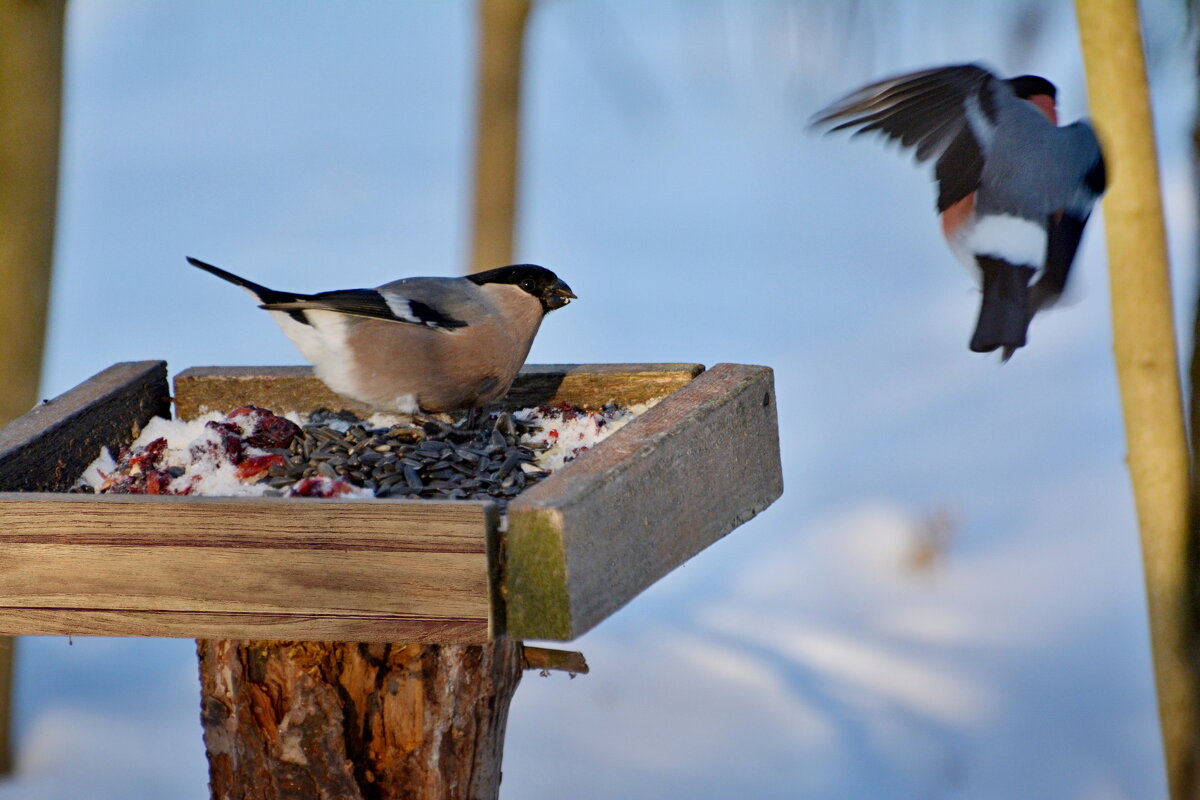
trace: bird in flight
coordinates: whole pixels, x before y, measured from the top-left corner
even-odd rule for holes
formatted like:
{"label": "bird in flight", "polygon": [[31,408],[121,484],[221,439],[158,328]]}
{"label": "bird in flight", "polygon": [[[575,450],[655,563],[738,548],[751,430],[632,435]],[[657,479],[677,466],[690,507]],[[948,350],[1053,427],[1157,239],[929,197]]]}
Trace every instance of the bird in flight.
{"label": "bird in flight", "polygon": [[978,275],[982,289],[981,308],[969,349],[980,353],[1001,349],[1004,362],[1025,343],[1031,317],[1061,297],[1090,212],[1108,184],[1102,151],[1091,125],[1085,120],[1058,126],[1055,85],[1041,76],[1025,75],[1005,79],[974,63],[922,70],[878,81],[849,94],[815,115],[814,126],[828,126],[828,131],[852,130],[855,135],[874,132],[915,151],[917,162],[933,161],[938,191],[937,206],[943,232],[953,253]]}

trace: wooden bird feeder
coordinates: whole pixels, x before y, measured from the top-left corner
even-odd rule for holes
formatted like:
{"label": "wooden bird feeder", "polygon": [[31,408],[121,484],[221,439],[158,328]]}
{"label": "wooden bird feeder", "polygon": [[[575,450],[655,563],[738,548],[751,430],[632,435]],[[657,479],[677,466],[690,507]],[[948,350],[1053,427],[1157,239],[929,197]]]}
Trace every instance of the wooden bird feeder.
{"label": "wooden bird feeder", "polygon": [[[64,494],[104,445],[115,453],[154,415],[169,416],[171,399],[164,362],[119,363],[0,429],[0,634],[187,637],[202,639],[201,660],[222,658],[222,640],[242,640],[245,680],[259,679],[271,699],[252,710],[259,726],[284,725],[281,697],[271,695],[271,670],[245,653],[263,653],[281,643],[376,643],[347,646],[380,668],[419,673],[412,654],[424,652],[423,670],[445,673],[421,648],[572,639],[592,628],[661,577],[771,504],[783,491],[772,371],[765,367],[730,364],[558,365],[525,367],[503,405],[510,408],[564,402],[580,407],[660,401],[581,457],[511,500],[505,532],[491,502],[394,499],[346,500]],[[180,419],[252,404],[280,413],[321,408],[363,410],[324,389],[307,368],[293,367],[189,368],[175,377],[173,400]],[[242,767],[214,756],[214,730],[228,731],[239,713],[231,693],[210,709],[217,688],[204,676],[204,713],[215,796],[275,796],[217,792],[222,763],[235,781]],[[491,787],[420,791],[411,796],[493,796]],[[304,668],[288,679],[276,677],[276,694],[325,663],[308,652]],[[398,642],[411,648],[403,665],[382,644]],[[421,724],[413,740],[395,749],[420,753]],[[385,779],[376,771],[359,769],[356,781]],[[485,702],[504,706],[497,722],[501,743],[507,700]],[[391,779],[415,784],[412,774],[391,773]],[[499,780],[499,745],[495,749],[495,786]],[[262,747],[287,747],[269,736]],[[338,757],[348,764],[359,757],[349,752]],[[371,740],[369,714],[360,720]]]}
{"label": "wooden bird feeder", "polygon": [[[664,399],[593,450],[512,500],[507,534],[498,533],[498,514],[488,501],[344,500],[62,494],[105,445],[115,452],[155,415],[169,414],[166,365],[160,361],[118,364],[12,422],[0,436],[0,633],[453,643],[480,643],[496,637],[570,640],[587,631],[672,569],[768,506],[782,491],[772,374],[769,368],[727,364],[705,371],[698,365],[527,366],[507,399],[510,408],[561,402],[585,406]],[[351,406],[300,368],[192,368],[176,376],[174,401],[180,418],[252,404],[280,412]]]}

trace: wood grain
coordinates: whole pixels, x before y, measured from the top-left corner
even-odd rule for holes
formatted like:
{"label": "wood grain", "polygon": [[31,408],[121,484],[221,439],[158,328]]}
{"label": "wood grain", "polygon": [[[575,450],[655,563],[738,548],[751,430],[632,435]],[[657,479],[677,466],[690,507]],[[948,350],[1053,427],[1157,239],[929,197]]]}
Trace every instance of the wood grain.
{"label": "wood grain", "polygon": [[768,506],[783,492],[772,370],[763,367],[719,363],[564,469],[518,496],[509,507],[509,529],[506,537],[508,634],[514,638],[573,639],[590,629],[661,577]]}
{"label": "wood grain", "polygon": [[424,617],[329,615],[223,613],[206,611],[183,612],[74,609],[0,608],[0,628],[14,635],[112,636],[117,637],[141,636],[165,638],[223,638],[312,641],[402,642],[452,644],[484,643],[490,639],[488,621],[476,619],[431,619]]}
{"label": "wood grain", "polygon": [[590,670],[583,653],[575,651],[569,651],[525,645],[523,649],[523,667],[528,670],[536,670],[544,673],[551,670],[568,672],[573,676],[577,674],[588,674]]}
{"label": "wood grain", "polygon": [[582,408],[597,409],[609,403],[632,405],[659,399],[686,385],[705,369],[701,364],[641,364],[525,365],[501,406],[505,408],[520,408],[564,402]]}
{"label": "wood grain", "polygon": [[166,378],[166,363],[162,361],[120,362],[65,393],[36,407],[0,430],[0,491],[65,491],[97,456],[104,445],[113,450],[132,441],[134,426],[142,426],[154,416],[169,417],[169,390]]}
{"label": "wood grain", "polygon": [[[279,413],[291,411],[308,412],[321,408],[350,410],[362,414],[370,414],[371,408],[333,393],[313,375],[311,367],[303,366],[194,367],[178,373],[174,379],[176,412],[178,418],[191,419],[209,410],[229,411],[251,403]],[[525,365],[504,402],[497,407],[516,408],[564,402],[587,408],[598,408],[609,402],[635,404],[662,397],[685,385],[704,369],[699,364],[587,364],[583,365]]]}
{"label": "wood grain", "polygon": [[[2,493],[0,503],[0,607],[10,615],[22,607],[42,612],[38,625],[45,625],[47,613],[141,612],[142,617],[124,617],[127,622],[148,621],[147,629],[125,628],[121,635],[160,635],[165,613],[175,626],[189,614],[205,613],[252,632],[265,621],[284,638],[307,638],[328,630],[340,616],[361,624],[373,618],[392,631],[397,618],[408,631],[425,619],[435,631],[446,621],[471,624],[486,637],[490,610],[486,531],[495,526],[495,508],[479,502],[331,501],[272,498],[210,498]],[[74,627],[74,634],[102,633]]]}

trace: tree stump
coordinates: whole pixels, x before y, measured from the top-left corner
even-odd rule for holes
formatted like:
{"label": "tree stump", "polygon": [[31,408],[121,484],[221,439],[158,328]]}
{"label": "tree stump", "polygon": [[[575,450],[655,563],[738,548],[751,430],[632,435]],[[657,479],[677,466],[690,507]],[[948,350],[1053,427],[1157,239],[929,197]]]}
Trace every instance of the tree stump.
{"label": "tree stump", "polygon": [[402,798],[425,800],[484,800],[498,797],[503,741],[509,705],[523,668],[521,643],[502,638],[485,645],[444,645],[198,640],[202,693],[201,715],[210,768],[210,784],[213,800],[308,800],[386,800]]}

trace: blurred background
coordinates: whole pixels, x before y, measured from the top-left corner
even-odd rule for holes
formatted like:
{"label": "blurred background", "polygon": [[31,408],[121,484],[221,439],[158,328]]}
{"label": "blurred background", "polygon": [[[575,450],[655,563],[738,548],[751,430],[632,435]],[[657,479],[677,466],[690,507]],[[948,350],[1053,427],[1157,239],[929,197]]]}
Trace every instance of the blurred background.
{"label": "blurred background", "polygon": [[[510,711],[502,798],[655,798],[1165,798],[1138,548],[1112,357],[1101,214],[1087,230],[1067,302],[1033,322],[1029,344],[1007,364],[966,350],[979,295],[940,239],[930,173],[876,140],[813,136],[806,124],[816,109],[869,80],[930,65],[979,60],[1003,74],[1040,73],[1057,83],[1063,121],[1087,114],[1074,11],[1069,0],[824,0],[536,0],[526,35],[516,259],[554,268],[581,298],[544,323],[530,362],[738,361],[775,367],[787,492],[773,507],[668,577],[577,643],[593,669],[585,678],[526,676]],[[166,359],[173,373],[189,366],[302,363],[290,344],[243,293],[185,265],[190,254],[278,288],[306,291],[374,285],[402,276],[460,274],[469,264],[476,18],[471,0],[390,2],[69,0],[58,227],[42,397],[62,392],[117,360]],[[0,798],[207,798],[195,649],[191,640],[20,639],[15,696],[16,775],[0,783]],[[1146,0],[1143,9],[1181,329],[1191,329],[1196,217],[1190,145],[1195,103],[1195,63],[1185,2]]]}

